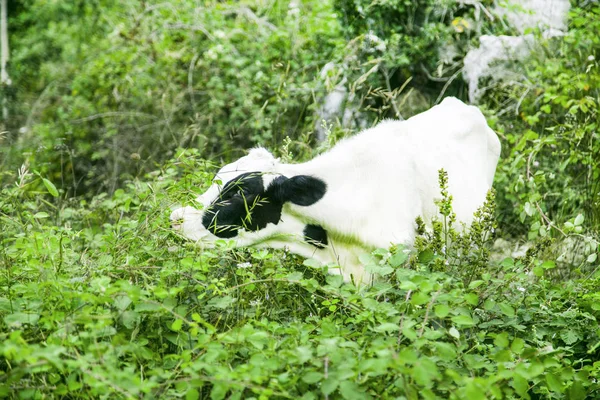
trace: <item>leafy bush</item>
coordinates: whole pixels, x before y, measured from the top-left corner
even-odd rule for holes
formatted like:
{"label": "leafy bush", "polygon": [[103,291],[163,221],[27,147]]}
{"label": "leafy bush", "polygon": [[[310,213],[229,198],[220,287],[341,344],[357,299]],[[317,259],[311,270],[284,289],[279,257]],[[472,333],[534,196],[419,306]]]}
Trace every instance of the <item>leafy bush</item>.
{"label": "leafy bush", "polygon": [[466,97],[464,84],[461,79],[462,61],[470,47],[481,34],[489,32],[493,28],[499,35],[505,28],[490,18],[490,14],[482,11],[491,5],[492,1],[468,2],[437,0],[421,0],[415,1],[393,0],[380,1],[360,0],[335,0],[335,6],[344,27],[344,33],[350,41],[347,52],[339,63],[346,66],[346,75],[351,89],[360,100],[360,111],[368,110],[372,117],[407,117],[422,111],[437,103],[445,94]]}
{"label": "leafy bush", "polygon": [[11,41],[13,52],[11,74],[17,90],[9,128],[13,131],[12,168],[23,162],[20,152],[26,152],[31,166],[58,183],[72,195],[91,194],[115,190],[126,180],[152,170],[181,146],[201,148],[205,156],[234,157],[243,148],[256,144],[278,144],[287,136],[295,138],[314,124],[311,111],[313,96],[323,90],[316,77],[340,39],[339,26],[329,3],[317,1],[293,2],[207,2],[202,5],[188,0],[155,4],[133,0],[102,5],[97,2],[57,2],[22,0],[22,9],[9,21],[15,26]]}
{"label": "leafy bush", "polygon": [[[99,196],[89,203],[64,202],[57,206],[41,201],[45,194],[29,190],[37,177],[23,169],[14,186],[4,188],[0,200],[1,237],[0,310],[0,392],[9,398],[45,398],[54,396],[120,398],[315,398],[325,396],[350,399],[376,397],[441,398],[585,398],[599,395],[599,345],[598,273],[586,281],[555,284],[546,277],[554,264],[540,261],[533,255],[527,260],[506,259],[499,264],[490,263],[480,248],[493,228],[492,203],[480,211],[479,228],[465,236],[452,228],[451,198],[444,197],[440,206],[448,219],[419,241],[415,254],[402,248],[380,249],[364,259],[369,270],[381,278],[373,286],[357,288],[291,255],[263,250],[233,250],[225,240],[215,249],[201,250],[175,236],[168,228],[169,204],[189,201],[196,187],[208,187],[211,176],[195,152],[183,154],[143,180],[134,180],[111,196]],[[463,260],[479,267],[469,271]],[[444,231],[455,240],[446,241]]]}
{"label": "leafy bush", "polygon": [[[562,39],[542,43],[544,53],[529,60],[521,82],[496,89],[487,99],[488,106],[498,110],[498,123],[496,127],[502,134],[504,147],[508,150],[497,176],[497,186],[503,199],[508,203],[501,205],[507,225],[513,225],[513,233],[519,222],[537,222],[540,232],[543,236],[553,221],[556,228],[565,230],[562,224],[582,213],[591,228],[600,226],[600,143],[597,129],[599,121],[598,107],[600,76],[600,69],[597,59],[600,55],[600,39],[594,33],[600,26],[600,9],[596,6],[588,10],[574,9],[570,16],[570,30]],[[497,104],[506,104],[505,108],[499,110]]]}

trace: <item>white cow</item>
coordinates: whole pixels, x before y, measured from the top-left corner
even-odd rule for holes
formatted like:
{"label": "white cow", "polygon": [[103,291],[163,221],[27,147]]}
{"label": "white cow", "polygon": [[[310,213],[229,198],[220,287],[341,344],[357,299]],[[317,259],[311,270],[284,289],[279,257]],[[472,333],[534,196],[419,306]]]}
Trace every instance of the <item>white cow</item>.
{"label": "white cow", "polygon": [[211,187],[196,199],[201,208],[185,207],[173,211],[171,218],[174,230],[204,246],[211,246],[219,238],[232,239],[236,246],[255,246],[287,249],[294,253],[340,267],[329,271],[341,274],[346,281],[367,282],[371,278],[358,260],[359,255],[381,247],[386,248],[393,244],[411,245],[415,237],[415,218],[421,215],[426,222],[439,216],[435,201],[439,196],[438,171],[443,168],[449,173],[449,193],[453,196],[453,208],[459,222],[471,224],[475,210],[482,205],[491,186],[500,153],[500,142],[478,108],[466,105],[456,98],[446,98],[442,103],[405,121],[387,120],[352,137],[342,140],[327,152],[307,162],[299,164],[283,164],[264,148],[251,149],[247,156],[223,167],[217,174]]}

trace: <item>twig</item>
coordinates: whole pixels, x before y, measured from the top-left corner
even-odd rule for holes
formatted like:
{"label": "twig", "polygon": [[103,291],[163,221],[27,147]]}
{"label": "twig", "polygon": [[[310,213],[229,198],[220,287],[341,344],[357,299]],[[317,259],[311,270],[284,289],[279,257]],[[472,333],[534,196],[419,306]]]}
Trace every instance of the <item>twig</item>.
{"label": "twig", "polygon": [[432,297],[427,307],[425,316],[420,329],[419,333],[419,337],[423,336],[424,329],[428,320],[430,311],[431,311],[431,308],[437,297],[440,293],[441,290],[438,290]]}
{"label": "twig", "polygon": [[442,98],[450,84],[455,80],[462,71],[463,70],[462,68],[458,70],[451,76],[442,89],[442,90],[439,95],[434,104],[438,104],[441,98]]}
{"label": "twig", "polygon": [[104,112],[106,113],[101,113],[77,119],[71,120],[72,123],[77,123],[86,122],[102,118],[111,117],[140,117],[152,119],[157,119],[154,115],[149,114],[140,112]]}
{"label": "twig", "polygon": [[[404,320],[406,313],[403,313],[400,321],[398,337],[397,341],[397,345],[400,346],[401,341],[402,337],[402,332]],[[412,290],[408,290],[407,294],[406,295],[405,301],[407,304],[409,300],[412,293]]]}

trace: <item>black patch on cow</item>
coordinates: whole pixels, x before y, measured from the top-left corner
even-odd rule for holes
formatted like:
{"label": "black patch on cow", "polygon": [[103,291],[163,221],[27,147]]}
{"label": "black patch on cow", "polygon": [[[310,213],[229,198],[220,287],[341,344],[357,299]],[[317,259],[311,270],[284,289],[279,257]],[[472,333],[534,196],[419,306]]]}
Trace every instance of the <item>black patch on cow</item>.
{"label": "black patch on cow", "polygon": [[283,176],[277,177],[270,185],[268,190],[272,190],[274,198],[283,203],[288,201],[301,206],[308,206],[314,204],[325,195],[327,188],[326,183],[320,179],[306,175],[299,175],[288,179]]}
{"label": "black patch on cow", "polygon": [[281,176],[274,179],[265,190],[261,172],[243,173],[226,184],[219,196],[209,207],[205,213],[202,222],[205,228],[218,237],[223,238],[234,238],[240,229],[244,229],[248,231],[257,231],[266,227],[268,223],[276,224],[280,221],[283,204],[288,201],[298,205],[305,206],[312,205],[322,198],[326,191],[326,184],[320,179],[304,175],[288,178]]}
{"label": "black patch on cow", "polygon": [[310,244],[320,249],[324,248],[328,243],[327,235],[327,231],[322,227],[317,225],[307,224],[304,230],[304,240]]}

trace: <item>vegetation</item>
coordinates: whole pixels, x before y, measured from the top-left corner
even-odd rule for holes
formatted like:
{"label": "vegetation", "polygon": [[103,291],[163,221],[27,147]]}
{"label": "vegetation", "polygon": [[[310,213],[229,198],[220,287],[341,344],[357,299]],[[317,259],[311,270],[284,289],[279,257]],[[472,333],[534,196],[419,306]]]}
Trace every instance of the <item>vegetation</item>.
{"label": "vegetation", "polygon": [[[600,92],[600,7],[589,2],[573,3],[565,38],[539,41],[540,49],[520,66],[521,78],[489,87],[480,104],[504,145],[494,188],[469,233],[459,233],[453,225],[452,201],[444,189],[449,177],[441,172],[442,199],[438,205],[444,218],[421,232],[413,250],[395,246],[362,257],[367,269],[379,278],[372,286],[354,287],[308,260],[278,251],[235,249],[225,240],[214,249],[202,250],[171,233],[168,218],[172,205],[188,203],[209,184],[217,165],[240,155],[247,146],[263,144],[287,159],[300,160],[310,157],[350,132],[341,119],[328,122],[329,140],[317,145],[312,136],[323,96],[345,79],[349,91],[348,106],[357,107],[366,125],[384,117],[408,116],[435,103],[440,95],[466,96],[460,77],[460,59],[481,33],[507,33],[507,25],[476,12],[477,4],[488,7],[491,2],[415,1],[292,1],[192,2],[16,0],[8,3],[11,57],[8,69],[13,84],[0,89],[8,114],[0,132],[0,398],[222,398],[575,399],[600,398],[600,233],[600,142],[598,133]],[[498,238],[529,249],[521,254],[505,254],[491,244]],[[321,74],[330,61],[334,67]]]}

